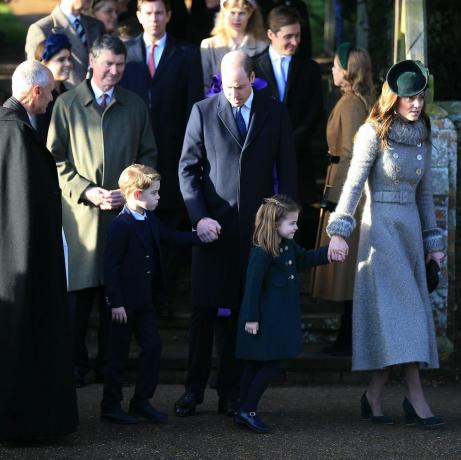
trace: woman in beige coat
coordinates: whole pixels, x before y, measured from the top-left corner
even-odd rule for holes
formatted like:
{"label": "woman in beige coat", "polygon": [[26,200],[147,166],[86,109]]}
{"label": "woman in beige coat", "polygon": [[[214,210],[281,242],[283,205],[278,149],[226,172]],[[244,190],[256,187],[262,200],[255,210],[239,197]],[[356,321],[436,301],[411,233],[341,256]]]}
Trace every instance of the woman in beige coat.
{"label": "woman in beige coat", "polygon": [[[329,116],[326,133],[330,162],[327,172],[318,233],[318,247],[328,244],[329,240],[325,229],[327,225],[330,212],[334,211],[346,178],[352,156],[352,149],[355,133],[364,122],[369,112],[374,96],[371,69],[371,62],[368,52],[360,48],[355,48],[348,42],[341,44],[335,56],[332,71],[334,84],[341,89],[342,95]],[[313,297],[331,301],[339,301],[344,302],[344,311],[341,321],[341,329],[334,345],[328,349],[334,354],[350,355],[352,343],[352,301],[359,236],[359,228],[356,228],[349,240],[349,258],[343,263],[316,267],[313,271],[312,292]],[[360,220],[361,206],[359,206],[357,216]]]}
{"label": "woman in beige coat", "polygon": [[205,92],[206,95],[209,91],[213,76],[220,72],[220,66],[223,56],[230,51],[240,49],[246,52],[249,56],[253,56],[263,51],[268,45],[264,30],[262,17],[255,0],[221,0],[221,8],[216,18],[215,26],[211,33],[212,36],[202,41],[201,46],[201,54]]}

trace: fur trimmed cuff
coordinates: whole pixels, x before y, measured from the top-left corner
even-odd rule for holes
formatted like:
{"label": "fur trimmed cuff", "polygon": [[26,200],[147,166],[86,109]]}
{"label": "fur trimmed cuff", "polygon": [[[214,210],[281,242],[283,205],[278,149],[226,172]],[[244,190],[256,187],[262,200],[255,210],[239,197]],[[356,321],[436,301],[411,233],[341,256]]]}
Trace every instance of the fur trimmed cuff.
{"label": "fur trimmed cuff", "polygon": [[329,222],[326,228],[326,231],[329,237],[336,235],[346,238],[350,236],[356,225],[356,221],[351,215],[338,213],[335,212],[330,215]]}
{"label": "fur trimmed cuff", "polygon": [[426,253],[431,252],[439,251],[443,251],[445,248],[443,236],[441,230],[437,228],[426,230],[423,231],[423,237],[424,249]]}

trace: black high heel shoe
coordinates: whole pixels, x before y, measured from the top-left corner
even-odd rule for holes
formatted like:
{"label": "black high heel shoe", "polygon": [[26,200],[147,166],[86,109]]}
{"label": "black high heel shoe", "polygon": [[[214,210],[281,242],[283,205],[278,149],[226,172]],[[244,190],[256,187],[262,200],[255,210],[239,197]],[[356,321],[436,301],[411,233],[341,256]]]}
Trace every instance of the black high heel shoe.
{"label": "black high heel shoe", "polygon": [[402,404],[403,410],[404,412],[406,425],[415,425],[417,424],[426,428],[434,428],[445,424],[445,421],[440,417],[434,416],[426,418],[422,418],[418,416],[413,406],[407,398],[405,398]]}
{"label": "black high heel shoe", "polygon": [[385,416],[373,416],[372,409],[370,405],[366,395],[366,390],[361,397],[361,420],[366,421],[364,420],[371,421],[374,423],[386,425],[393,425],[394,421],[391,417]]}

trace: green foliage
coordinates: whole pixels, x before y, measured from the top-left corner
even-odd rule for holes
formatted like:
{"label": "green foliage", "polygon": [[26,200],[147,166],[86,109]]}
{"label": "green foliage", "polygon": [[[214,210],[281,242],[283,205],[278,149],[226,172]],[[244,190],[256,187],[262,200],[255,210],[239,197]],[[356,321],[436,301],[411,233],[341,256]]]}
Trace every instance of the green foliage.
{"label": "green foliage", "polygon": [[324,49],[324,12],[325,8],[324,4],[324,0],[304,0],[307,5],[310,17],[310,22],[312,42],[312,48],[313,56],[317,56],[323,53]]}
{"label": "green foliage", "polygon": [[4,4],[0,3],[0,44],[2,47],[7,46],[13,46],[17,47],[20,46],[22,47],[25,41],[27,29],[20,21],[17,17],[12,14],[8,6]]}

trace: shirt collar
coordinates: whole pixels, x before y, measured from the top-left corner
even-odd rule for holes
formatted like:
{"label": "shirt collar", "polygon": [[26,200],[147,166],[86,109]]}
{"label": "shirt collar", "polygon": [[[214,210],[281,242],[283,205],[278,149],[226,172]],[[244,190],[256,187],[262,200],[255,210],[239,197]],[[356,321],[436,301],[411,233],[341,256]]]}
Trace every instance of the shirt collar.
{"label": "shirt collar", "polygon": [[270,44],[269,49],[269,55],[271,60],[273,61],[280,60],[282,56],[283,57],[290,61],[292,56],[290,55],[283,55],[279,54]]}
{"label": "shirt collar", "polygon": [[[165,47],[167,36],[166,32],[160,39],[155,42],[157,49],[162,49]],[[146,49],[152,46],[152,42],[149,38],[146,33],[143,34],[143,38],[145,45]]]}
{"label": "shirt collar", "polygon": [[143,214],[133,210],[128,207],[127,208],[128,210],[134,218],[136,220],[142,221],[147,219],[147,216],[145,212]]}
{"label": "shirt collar", "polygon": [[90,83],[96,99],[98,101],[99,99],[102,95],[104,93],[108,95],[109,100],[112,100],[114,89],[116,87],[112,87],[110,90],[106,91],[102,91],[94,82],[92,78],[90,81]]}
{"label": "shirt collar", "polygon": [[66,9],[63,5],[59,5],[59,7],[63,13],[67,18],[72,25],[74,25],[75,20],[78,19],[81,21],[81,19],[80,15],[74,16],[70,11],[70,9]]}
{"label": "shirt collar", "polygon": [[245,107],[249,110],[251,111],[252,104],[254,97],[254,93],[252,89],[250,95],[247,100],[243,105],[242,108]]}

